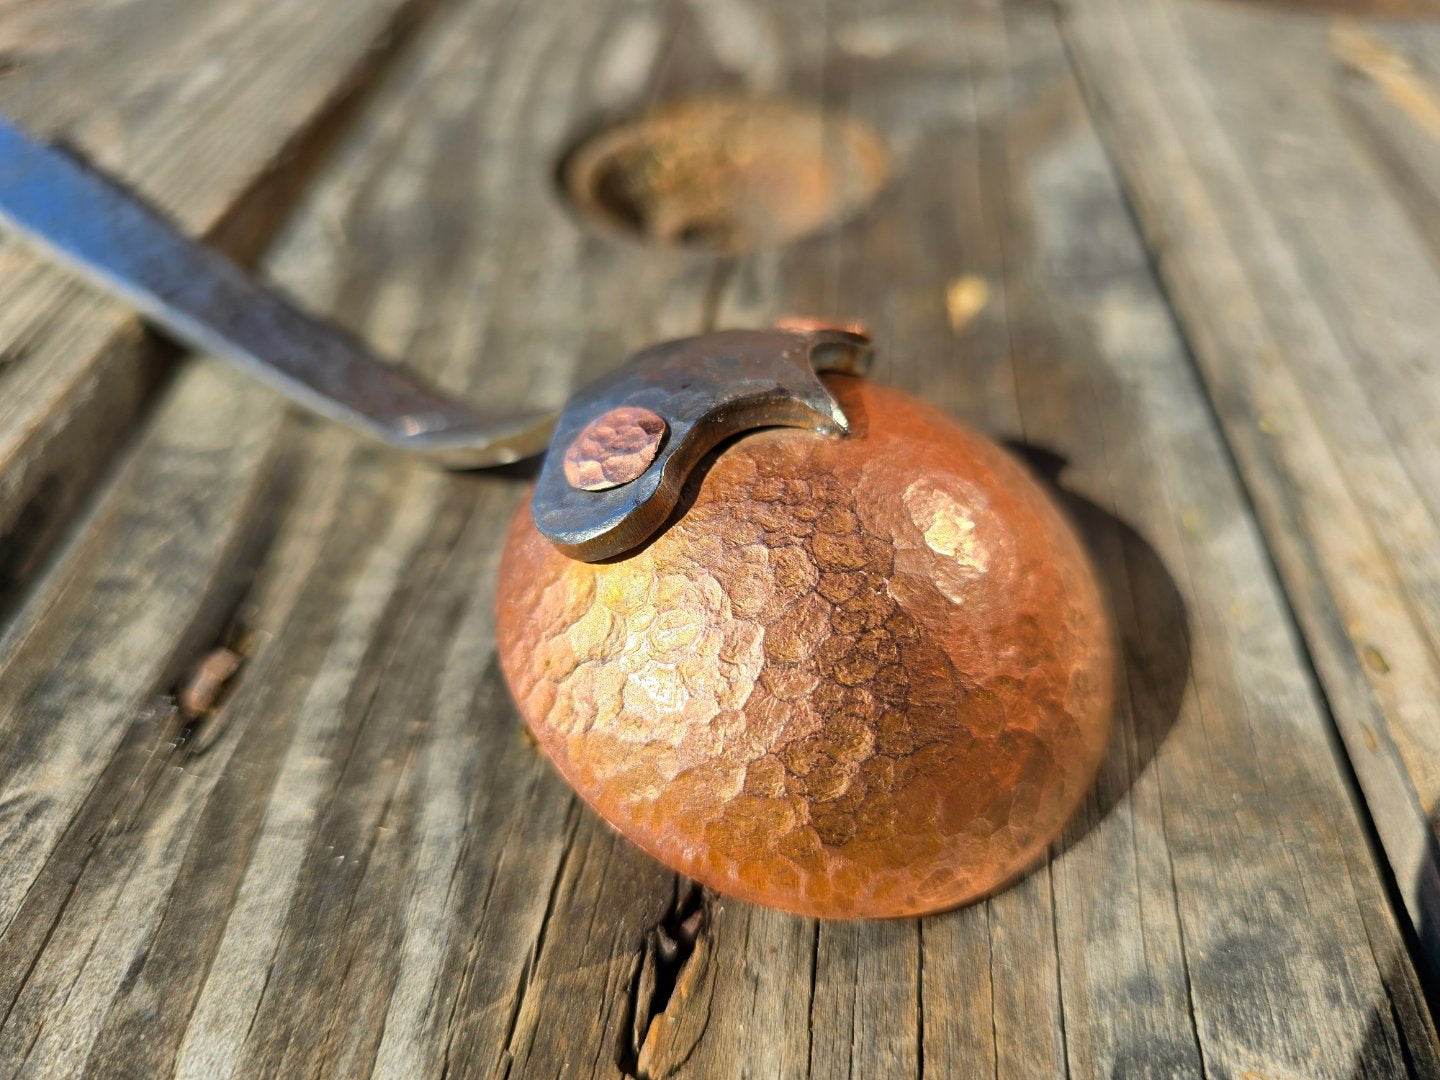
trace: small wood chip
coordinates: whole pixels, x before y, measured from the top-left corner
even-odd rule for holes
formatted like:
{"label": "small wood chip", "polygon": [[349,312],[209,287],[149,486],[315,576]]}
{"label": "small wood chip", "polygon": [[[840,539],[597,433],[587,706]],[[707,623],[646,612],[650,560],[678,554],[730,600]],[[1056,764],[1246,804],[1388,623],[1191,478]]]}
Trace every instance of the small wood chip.
{"label": "small wood chip", "polygon": [[213,709],[224,686],[238,670],[242,661],[241,655],[230,649],[222,647],[213,650],[204,657],[183,687],[178,696],[178,703],[183,713],[192,719],[208,715]]}

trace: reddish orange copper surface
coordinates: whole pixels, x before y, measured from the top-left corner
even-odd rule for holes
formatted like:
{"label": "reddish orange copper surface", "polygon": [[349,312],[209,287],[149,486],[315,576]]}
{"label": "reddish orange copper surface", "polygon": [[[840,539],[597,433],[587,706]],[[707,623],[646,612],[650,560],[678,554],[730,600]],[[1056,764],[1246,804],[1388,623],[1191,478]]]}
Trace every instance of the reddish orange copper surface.
{"label": "reddish orange copper surface", "polygon": [[826,330],[837,330],[852,334],[869,341],[871,337],[868,327],[863,323],[856,321],[843,321],[808,315],[789,314],[778,317],[773,323],[774,329],[803,334]]}
{"label": "reddish orange copper surface", "polygon": [[574,439],[564,458],[565,477],[571,486],[584,490],[599,491],[629,483],[641,476],[655,459],[667,428],[665,420],[650,409],[633,406],[621,406],[609,410],[588,423]]}
{"label": "reddish orange copper surface", "polygon": [[623,834],[668,865],[731,896],[824,917],[912,915],[956,906],[995,890],[1035,861],[1066,821],[1093,778],[1107,736],[1113,693],[1112,641],[1096,581],[1073,533],[1035,481],[1000,448],[905,394],[843,375],[826,379],[852,422],[853,436],[836,440],[789,428],[755,432],[728,446],[690,491],[694,503],[648,546],[619,560],[594,565],[564,557],[534,529],[527,502],[512,521],[500,571],[498,630],[502,667],[522,714],[544,750],[575,789]]}

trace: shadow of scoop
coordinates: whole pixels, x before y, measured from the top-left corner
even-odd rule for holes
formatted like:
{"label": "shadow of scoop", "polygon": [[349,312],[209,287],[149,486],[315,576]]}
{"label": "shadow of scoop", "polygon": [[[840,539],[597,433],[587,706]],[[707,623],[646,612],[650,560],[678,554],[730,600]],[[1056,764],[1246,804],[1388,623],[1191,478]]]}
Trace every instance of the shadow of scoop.
{"label": "shadow of scoop", "polygon": [[1070,847],[1110,813],[1153,759],[1178,716],[1190,675],[1190,635],[1188,615],[1176,584],[1157,553],[1139,533],[1107,510],[1065,488],[1059,480],[1067,459],[1051,450],[1011,441],[1004,446],[1029,467],[1069,517],[1089,554],[1110,610],[1117,639],[1117,678],[1116,711],[1110,742],[1091,793],[1053,848],[1056,854]]}

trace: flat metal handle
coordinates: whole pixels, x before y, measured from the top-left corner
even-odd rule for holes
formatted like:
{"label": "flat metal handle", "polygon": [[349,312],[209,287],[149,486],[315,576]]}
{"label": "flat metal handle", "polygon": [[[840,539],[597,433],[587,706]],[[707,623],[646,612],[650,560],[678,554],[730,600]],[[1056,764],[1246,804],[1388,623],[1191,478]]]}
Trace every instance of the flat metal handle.
{"label": "flat metal handle", "polygon": [[454,468],[474,468],[512,462],[544,451],[555,420],[554,413],[492,414],[480,411],[437,388],[406,367],[382,359],[354,337],[302,311],[260,284],[220,252],[189,239],[147,203],[62,149],[36,141],[0,117],[0,220],[36,247],[130,305],[174,339],[198,351],[222,357],[303,406],[399,448],[425,453]]}
{"label": "flat metal handle", "polygon": [[[843,436],[849,422],[816,371],[863,372],[870,362],[867,336],[810,320],[774,331],[723,331],[653,346],[574,395],[561,413],[488,414],[457,400],[399,364],[388,363],[346,332],[303,312],[215,250],[188,238],[146,202],[62,149],[37,141],[0,117],[0,221],[48,255],[134,307],[169,335],[196,350],[222,357],[296,402],[400,449],[421,452],[453,468],[478,468],[511,462],[549,450],[531,502],[537,528],[559,547],[576,558],[595,560],[621,555],[656,533],[676,504],[685,478],[708,451],[729,435],[760,426],[787,425]],[[596,484],[567,472],[567,456],[601,472],[615,461],[583,460],[586,454],[633,455],[638,446],[586,439],[585,431],[618,415],[646,417],[652,428],[645,461],[627,459],[623,476]]]}

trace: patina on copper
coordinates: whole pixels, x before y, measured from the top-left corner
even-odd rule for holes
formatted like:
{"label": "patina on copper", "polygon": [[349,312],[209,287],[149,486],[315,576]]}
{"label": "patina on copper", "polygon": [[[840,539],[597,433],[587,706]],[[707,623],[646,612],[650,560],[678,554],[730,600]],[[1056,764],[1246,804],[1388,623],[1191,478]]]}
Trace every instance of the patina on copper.
{"label": "patina on copper", "polygon": [[535,529],[527,504],[512,521],[499,575],[498,634],[503,671],[530,730],[573,787],[623,834],[669,866],[728,894],[786,910],[825,917],[914,915],[959,905],[995,890],[1041,857],[1093,779],[1107,736],[1113,695],[1112,638],[1094,575],[1072,531],[1030,475],[996,445],[906,395],[850,377],[825,379],[851,423],[849,439],[827,439],[805,430],[769,429],[737,438],[691,476],[671,524],[640,549],[601,564],[568,558]]}
{"label": "patina on copper", "polygon": [[651,409],[635,406],[618,406],[607,411],[588,423],[570,444],[564,456],[564,474],[571,487],[587,491],[601,491],[629,483],[640,477],[655,459],[666,431],[665,420]]}

